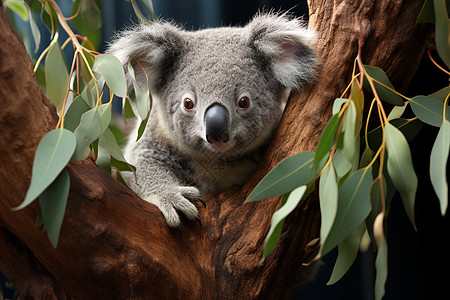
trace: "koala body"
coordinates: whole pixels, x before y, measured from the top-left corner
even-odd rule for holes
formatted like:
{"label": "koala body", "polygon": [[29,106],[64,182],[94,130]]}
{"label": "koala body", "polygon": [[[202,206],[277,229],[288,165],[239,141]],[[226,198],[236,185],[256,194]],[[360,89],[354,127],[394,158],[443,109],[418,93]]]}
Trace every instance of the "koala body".
{"label": "koala body", "polygon": [[133,64],[137,80],[146,86],[146,78],[141,69],[145,69],[149,79],[153,102],[151,114],[143,135],[137,144],[132,136],[125,150],[126,159],[136,166],[136,181],[131,173],[126,176],[127,183],[144,199],[158,206],[170,227],[180,226],[179,212],[191,219],[198,219],[198,210],[192,202],[200,199],[200,195],[208,193],[218,193],[235,184],[243,184],[255,169],[281,118],[285,101],[290,90],[300,90],[304,84],[312,80],[317,62],[312,46],[313,34],[305,29],[300,20],[288,18],[284,15],[263,14],[256,16],[246,27],[226,27],[193,31],[185,31],[169,23],[159,22],[137,26],[121,33],[110,46],[108,52],[119,58],[126,71],[129,60]]}

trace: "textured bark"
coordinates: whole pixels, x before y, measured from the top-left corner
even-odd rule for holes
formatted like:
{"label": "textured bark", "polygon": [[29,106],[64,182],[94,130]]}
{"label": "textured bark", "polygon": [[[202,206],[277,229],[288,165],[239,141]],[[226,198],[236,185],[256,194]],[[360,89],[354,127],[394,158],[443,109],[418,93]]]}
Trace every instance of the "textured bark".
{"label": "textured bark", "polygon": [[287,296],[289,278],[312,254],[316,248],[307,246],[309,242],[318,237],[320,221],[317,193],[302,202],[285,223],[279,245],[262,266],[256,265],[262,254],[262,246],[273,212],[279,207],[279,198],[244,204],[245,198],[261,178],[282,159],[303,150],[313,150],[320,134],[330,115],[333,100],[341,94],[350,78],[354,60],[360,46],[364,63],[379,66],[386,71],[396,87],[404,89],[413,75],[423,52],[428,32],[426,27],[414,24],[423,1],[362,0],[352,1],[310,0],[310,26],[318,32],[317,48],[322,64],[316,84],[301,94],[293,94],[288,104],[283,119],[262,164],[244,187],[234,187],[218,195],[206,196],[207,208],[198,207],[203,225],[186,221],[181,231],[168,229],[159,211],[96,167],[91,159],[70,164],[71,188],[58,248],[54,250],[40,228],[34,228],[38,207],[37,202],[18,212],[9,210],[22,202],[30,182],[33,157],[39,141],[45,133],[54,128],[57,118],[54,108],[46,98],[35,80],[31,64],[23,46],[8,24],[2,11],[0,15],[0,208],[0,240],[2,247],[0,258],[0,268],[21,292],[23,297],[35,298],[152,299],[279,299],[281,295]]}

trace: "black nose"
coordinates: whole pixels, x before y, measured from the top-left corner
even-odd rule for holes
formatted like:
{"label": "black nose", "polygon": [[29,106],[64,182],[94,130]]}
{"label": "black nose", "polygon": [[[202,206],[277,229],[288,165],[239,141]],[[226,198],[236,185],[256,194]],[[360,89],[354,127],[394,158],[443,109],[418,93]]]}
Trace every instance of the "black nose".
{"label": "black nose", "polygon": [[229,121],[229,115],[227,109],[221,104],[216,103],[208,107],[205,113],[206,140],[211,144],[219,142],[226,143],[229,139],[228,125]]}

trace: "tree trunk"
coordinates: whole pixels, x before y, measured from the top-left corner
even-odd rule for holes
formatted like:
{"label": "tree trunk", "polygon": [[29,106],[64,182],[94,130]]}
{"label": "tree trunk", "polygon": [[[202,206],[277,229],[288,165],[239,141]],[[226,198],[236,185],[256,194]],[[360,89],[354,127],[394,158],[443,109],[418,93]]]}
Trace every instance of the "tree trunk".
{"label": "tree trunk", "polygon": [[307,244],[319,236],[320,216],[317,193],[303,201],[285,222],[279,245],[262,266],[256,265],[262,256],[263,243],[273,213],[279,206],[280,198],[276,197],[259,202],[243,203],[246,197],[266,173],[284,158],[304,150],[314,150],[320,133],[330,116],[333,100],[341,94],[350,80],[355,57],[360,46],[364,63],[378,66],[385,70],[395,86],[401,90],[406,88],[416,69],[425,47],[429,29],[414,23],[424,0],[404,1],[378,0],[346,1],[310,0],[310,26],[318,32],[317,50],[322,63],[317,82],[301,94],[293,94],[288,103],[283,119],[262,163],[249,181],[242,187],[233,187],[219,195],[206,195],[207,208],[199,207],[202,226],[194,222],[185,221],[181,231],[169,229],[157,208],[146,202],[98,168],[91,159],[69,164],[71,183],[70,193],[58,247],[54,249],[39,228],[34,227],[38,209],[36,202],[21,211],[10,211],[22,202],[30,182],[34,153],[42,136],[56,125],[57,115],[35,80],[31,63],[22,44],[7,22],[2,9],[0,13],[0,155],[0,240],[2,247],[0,258],[0,268],[19,290],[22,297],[40,298],[149,299],[278,299],[289,294],[289,278],[303,262],[307,261],[317,248]]}

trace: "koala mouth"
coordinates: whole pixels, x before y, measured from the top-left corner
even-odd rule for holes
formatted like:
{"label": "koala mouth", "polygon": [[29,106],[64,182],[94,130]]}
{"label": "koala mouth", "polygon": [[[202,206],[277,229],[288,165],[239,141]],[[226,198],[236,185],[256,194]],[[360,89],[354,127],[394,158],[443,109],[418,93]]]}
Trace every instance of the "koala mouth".
{"label": "koala mouth", "polygon": [[231,149],[232,148],[234,144],[233,140],[228,140],[225,142],[221,142],[221,141],[213,143],[207,142],[205,144],[208,149],[213,151],[216,152],[222,153],[227,151]]}

